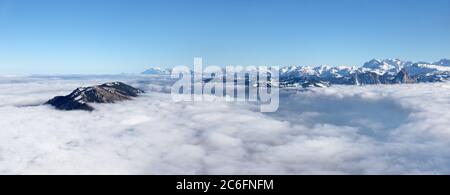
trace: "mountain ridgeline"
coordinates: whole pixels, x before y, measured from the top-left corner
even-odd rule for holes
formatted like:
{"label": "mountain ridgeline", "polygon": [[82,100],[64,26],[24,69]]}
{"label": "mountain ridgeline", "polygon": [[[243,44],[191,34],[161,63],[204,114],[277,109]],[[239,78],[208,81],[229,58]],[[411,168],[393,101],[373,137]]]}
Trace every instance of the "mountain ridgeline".
{"label": "mountain ridgeline", "polygon": [[319,82],[332,84],[355,85],[388,84],[410,83],[433,82],[438,82],[448,80],[450,73],[450,61],[445,59],[435,63],[417,62],[419,63],[406,62],[396,59],[379,60],[375,59],[366,63],[360,68],[345,66],[332,67],[328,66],[313,67],[303,66],[293,66],[280,69],[280,83],[285,86],[295,86],[304,82],[315,83]]}
{"label": "mountain ridgeline", "polygon": [[82,87],[78,88],[68,95],[66,96],[58,96],[48,101],[46,104],[51,105],[60,110],[81,110],[92,111],[95,109],[87,103],[113,103],[121,101],[130,100],[134,97],[136,97],[140,94],[145,92],[120,82],[110,82],[105,84],[88,87]]}
{"label": "mountain ridgeline", "polygon": [[[329,86],[330,84],[351,85],[395,84],[406,83],[439,82],[448,80],[450,76],[450,59],[443,59],[435,63],[402,61],[398,59],[390,59],[382,60],[374,59],[365,63],[362,67],[342,66],[321,66],[317,67],[305,66],[291,66],[280,68],[279,71],[280,75],[279,80],[281,87],[314,87]],[[169,75],[172,70],[156,67],[143,72],[142,74],[165,75]]]}

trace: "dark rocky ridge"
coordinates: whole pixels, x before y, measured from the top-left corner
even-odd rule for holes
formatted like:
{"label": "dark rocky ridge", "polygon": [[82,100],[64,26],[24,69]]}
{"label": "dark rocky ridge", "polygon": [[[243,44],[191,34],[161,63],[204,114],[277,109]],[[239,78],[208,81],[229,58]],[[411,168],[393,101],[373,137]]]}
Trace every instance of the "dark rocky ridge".
{"label": "dark rocky ridge", "polygon": [[112,82],[90,87],[80,87],[75,90],[70,94],[66,96],[58,96],[45,103],[51,105],[60,110],[81,110],[92,111],[95,109],[87,103],[112,103],[121,101],[130,100],[134,97],[137,97],[141,93],[145,92],[120,82]]}

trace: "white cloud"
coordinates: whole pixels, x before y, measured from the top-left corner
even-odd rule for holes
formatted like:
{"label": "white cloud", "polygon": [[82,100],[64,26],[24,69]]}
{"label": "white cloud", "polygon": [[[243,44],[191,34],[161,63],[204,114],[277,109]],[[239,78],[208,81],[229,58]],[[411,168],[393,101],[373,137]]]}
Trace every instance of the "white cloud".
{"label": "white cloud", "polygon": [[[425,173],[450,174],[450,112],[450,83],[377,86],[334,86],[329,88],[297,93],[283,93],[280,102],[280,108],[277,113],[265,114],[258,112],[258,106],[250,103],[202,102],[171,102],[168,85],[170,81],[149,77],[127,77],[100,78],[88,77],[65,79],[31,78],[0,78],[0,174],[293,174],[404,174]],[[132,101],[110,104],[95,105],[96,109],[93,113],[78,111],[68,112],[58,111],[46,106],[26,106],[40,104],[56,95],[66,94],[77,87],[119,79],[145,89],[150,92]]]}

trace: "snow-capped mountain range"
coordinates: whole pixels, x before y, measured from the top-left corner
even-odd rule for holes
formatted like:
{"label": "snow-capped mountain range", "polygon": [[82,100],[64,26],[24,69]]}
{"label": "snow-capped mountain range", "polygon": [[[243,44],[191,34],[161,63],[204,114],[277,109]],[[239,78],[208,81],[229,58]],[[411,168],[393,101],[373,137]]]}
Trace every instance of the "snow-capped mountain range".
{"label": "snow-capped mountain range", "polygon": [[[320,66],[316,67],[306,66],[289,66],[280,68],[280,86],[292,87],[299,86],[316,86],[318,82],[326,85],[333,84],[357,85],[376,84],[412,83],[425,82],[437,82],[447,80],[450,76],[450,59],[443,59],[435,63],[403,61],[399,59],[387,59],[383,60],[373,59],[363,64],[361,67],[349,66]],[[172,70],[158,67],[154,67],[141,74],[150,74],[169,75]]]}

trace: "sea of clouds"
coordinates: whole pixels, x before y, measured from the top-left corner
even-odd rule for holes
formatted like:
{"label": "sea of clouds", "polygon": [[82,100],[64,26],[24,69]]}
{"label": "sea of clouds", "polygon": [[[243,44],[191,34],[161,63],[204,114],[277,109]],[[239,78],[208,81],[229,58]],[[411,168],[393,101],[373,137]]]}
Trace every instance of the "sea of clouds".
{"label": "sea of clouds", "polygon": [[[281,91],[279,111],[275,113],[260,113],[258,105],[252,103],[202,102],[172,102],[170,94],[170,80],[148,76],[121,75],[117,76],[7,76],[0,77],[0,174],[450,174],[450,83],[415,84],[407,85],[343,86],[333,86],[329,88],[318,88],[307,91]],[[96,110],[92,112],[76,111],[59,111],[41,104],[57,95],[66,95],[77,87],[103,83],[107,81],[121,81],[146,90],[147,93],[133,100],[114,104],[94,104]]]}

